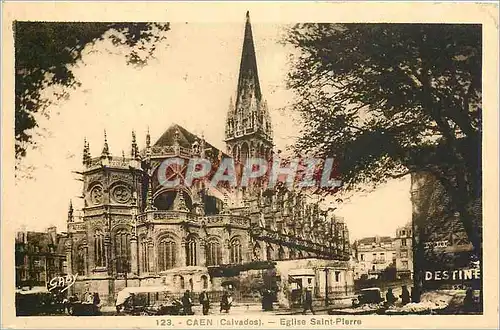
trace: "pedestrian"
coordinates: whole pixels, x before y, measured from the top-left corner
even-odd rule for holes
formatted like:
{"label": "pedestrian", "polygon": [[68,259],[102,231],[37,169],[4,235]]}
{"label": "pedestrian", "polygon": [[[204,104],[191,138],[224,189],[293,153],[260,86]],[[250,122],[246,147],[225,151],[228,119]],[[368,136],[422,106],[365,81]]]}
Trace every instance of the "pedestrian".
{"label": "pedestrian", "polygon": [[265,311],[269,311],[273,310],[272,301],[272,294],[270,290],[267,289],[263,291],[262,296],[262,309]]}
{"label": "pedestrian", "polygon": [[408,290],[406,285],[403,285],[402,288],[402,294],[400,295],[402,302],[403,305],[410,303],[410,294]]}
{"label": "pedestrian", "polygon": [[93,297],[93,303],[95,306],[99,306],[100,302],[100,298],[98,292],[94,292]]}
{"label": "pedestrian", "polygon": [[232,306],[233,301],[233,297],[231,293],[232,292],[229,292],[227,298],[227,313],[229,313],[229,311]]}
{"label": "pedestrian", "polygon": [[202,309],[203,315],[208,315],[208,314],[210,307],[210,302],[209,297],[206,291],[204,290],[203,290],[199,297],[199,301],[202,306]]}
{"label": "pedestrian", "polygon": [[410,292],[411,298],[411,302],[414,303],[418,303],[419,301],[419,297],[417,296],[418,292],[418,289],[415,287],[411,287],[411,294]]}
{"label": "pedestrian", "polygon": [[221,299],[220,308],[220,312],[224,311],[227,313],[229,312],[233,299],[228,292],[225,291]]}
{"label": "pedestrian", "polygon": [[313,288],[312,283],[312,279],[308,277],[308,283],[304,291],[303,298],[303,314],[305,315],[307,312],[309,309],[314,316],[315,313],[313,309],[313,303],[312,292]]}
{"label": "pedestrian", "polygon": [[192,315],[194,314],[192,310],[192,300],[190,296],[190,291],[188,290],[186,290],[182,298],[182,304],[185,316],[186,315]]}
{"label": "pedestrian", "polygon": [[394,305],[394,304],[397,300],[393,293],[392,288],[389,288],[386,294],[386,304],[389,306]]}
{"label": "pedestrian", "polygon": [[225,290],[221,298],[220,307],[220,312],[221,314],[223,310],[226,310],[227,306],[227,302],[228,298],[227,293]]}
{"label": "pedestrian", "polygon": [[464,311],[469,312],[473,309],[474,300],[473,295],[473,291],[470,287],[466,290],[466,294],[463,303]]}
{"label": "pedestrian", "polygon": [[88,302],[90,293],[89,290],[89,288],[86,288],[85,292],[83,294],[82,299],[82,303],[84,303]]}

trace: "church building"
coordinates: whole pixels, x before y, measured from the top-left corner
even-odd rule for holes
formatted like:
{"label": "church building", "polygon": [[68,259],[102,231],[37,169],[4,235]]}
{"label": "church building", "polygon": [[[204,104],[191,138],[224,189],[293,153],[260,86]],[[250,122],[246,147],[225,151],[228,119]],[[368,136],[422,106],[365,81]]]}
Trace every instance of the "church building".
{"label": "church building", "polygon": [[[87,290],[99,292],[102,302],[114,303],[117,292],[127,286],[169,286],[173,292],[200,291],[218,292],[229,288],[244,291],[243,278],[251,278],[250,274],[271,273],[278,263],[302,259],[334,260],[338,271],[348,272],[347,265],[350,254],[348,231],[343,221],[337,221],[331,212],[321,210],[319,204],[310,202],[304,192],[278,186],[271,189],[236,189],[232,191],[215,187],[209,187],[200,181],[192,185],[169,188],[159,183],[158,172],[165,159],[177,157],[187,161],[195,157],[206,158],[215,164],[225,157],[232,157],[236,164],[244,164],[248,157],[258,157],[268,160],[273,157],[273,133],[270,113],[260,87],[250,18],[247,12],[236,97],[231,99],[226,121],[225,136],[226,150],[219,150],[203,138],[189,132],[186,128],[173,124],[153,144],[148,131],[145,145],[141,148],[137,145],[135,133],[132,131],[130,155],[111,156],[105,135],[102,153],[95,158],[90,154],[88,141],[84,145],[82,175],[84,204],[81,217],[74,216],[72,207],[68,213],[68,238],[65,245],[68,273],[79,275],[71,292],[79,294]],[[167,173],[172,176],[182,176],[182,168]]]}

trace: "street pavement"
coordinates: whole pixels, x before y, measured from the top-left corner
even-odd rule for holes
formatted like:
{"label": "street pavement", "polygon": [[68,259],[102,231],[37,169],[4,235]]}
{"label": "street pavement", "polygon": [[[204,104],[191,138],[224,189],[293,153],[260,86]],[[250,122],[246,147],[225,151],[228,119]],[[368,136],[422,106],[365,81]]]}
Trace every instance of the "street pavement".
{"label": "street pavement", "polygon": [[[302,314],[303,310],[300,308],[288,309],[278,308],[277,305],[273,311],[263,311],[261,304],[235,304],[230,310],[228,314],[231,315],[262,315],[263,313],[271,315],[297,315]],[[116,311],[114,306],[101,306],[101,312],[103,316],[111,316],[118,315]],[[218,304],[212,304],[208,315],[228,315],[224,312],[220,313],[219,306]],[[316,306],[314,309],[316,315],[326,315],[327,311],[326,307],[322,306]],[[194,314],[199,316],[203,315],[201,305],[194,305],[193,310]],[[306,314],[313,315],[309,310]]]}

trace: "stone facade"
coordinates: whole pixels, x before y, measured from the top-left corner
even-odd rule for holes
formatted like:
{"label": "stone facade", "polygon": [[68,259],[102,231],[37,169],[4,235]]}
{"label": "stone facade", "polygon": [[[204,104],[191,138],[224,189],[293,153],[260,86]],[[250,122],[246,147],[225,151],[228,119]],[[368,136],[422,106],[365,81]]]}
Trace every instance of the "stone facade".
{"label": "stone facade", "polygon": [[148,131],[144,148],[140,151],[133,132],[130,156],[115,157],[111,155],[105,135],[103,151],[99,157],[90,156],[88,141],[84,143],[82,176],[84,205],[81,218],[77,222],[71,209],[68,215],[68,239],[65,244],[69,273],[78,274],[77,282],[72,289],[77,294],[85,290],[98,291],[103,300],[113,304],[117,291],[126,286],[170,286],[175,293],[188,289],[195,292],[205,289],[213,291],[222,290],[225,285],[224,277],[236,274],[275,267],[276,261],[317,258],[348,261],[350,253],[348,230],[343,221],[335,220],[329,212],[320,210],[318,203],[309,203],[304,193],[280,187],[267,190],[258,185],[252,189],[215,189],[202,181],[171,189],[162,185],[159,178],[164,175],[167,179],[184,176],[183,168],[168,168],[164,174],[161,164],[168,159],[188,160],[194,157],[206,158],[213,164],[232,156],[237,166],[243,164],[246,158],[252,155],[272,159],[272,132],[269,114],[260,90],[250,23],[247,17],[236,103],[231,105],[226,123],[227,154],[214,147],[203,138],[195,135],[179,125],[172,125],[153,145]]}
{"label": "stone facade", "polygon": [[394,275],[398,278],[410,278],[413,273],[413,230],[410,223],[397,229],[395,237],[381,236],[368,237],[360,239],[353,244],[355,277],[356,279],[360,279],[364,275],[368,278],[378,278],[381,273],[389,267],[397,269]]}
{"label": "stone facade", "polygon": [[393,238],[386,236],[376,236],[370,237],[363,238],[355,242],[355,256],[357,263],[355,272],[356,278],[360,278],[364,275],[368,278],[378,278],[382,271],[394,264],[396,257],[396,249]]}

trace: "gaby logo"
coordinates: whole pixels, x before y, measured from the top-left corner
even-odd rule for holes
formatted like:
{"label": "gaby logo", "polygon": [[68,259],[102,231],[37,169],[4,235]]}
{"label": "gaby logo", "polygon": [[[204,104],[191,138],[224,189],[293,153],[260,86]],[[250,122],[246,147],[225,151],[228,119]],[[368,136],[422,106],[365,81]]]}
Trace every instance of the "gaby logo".
{"label": "gaby logo", "polygon": [[77,276],[78,275],[67,275],[65,276],[58,276],[51,279],[48,284],[48,290],[51,291],[57,288],[58,288],[63,292],[67,290],[75,283]]}
{"label": "gaby logo", "polygon": [[208,181],[211,186],[215,187],[223,185],[233,188],[240,187],[248,187],[253,182],[265,183],[268,188],[273,188],[279,184],[283,184],[290,188],[294,186],[301,188],[308,188],[317,187],[325,189],[341,187],[341,181],[335,179],[335,163],[332,157],[324,160],[316,158],[298,159],[288,159],[284,160],[275,157],[270,161],[260,158],[248,158],[244,164],[235,163],[233,158],[223,158],[215,164],[204,158],[193,158],[188,160],[177,157],[165,159],[160,166],[157,173],[158,182],[164,187],[173,188],[183,185],[188,187],[199,181]]}

